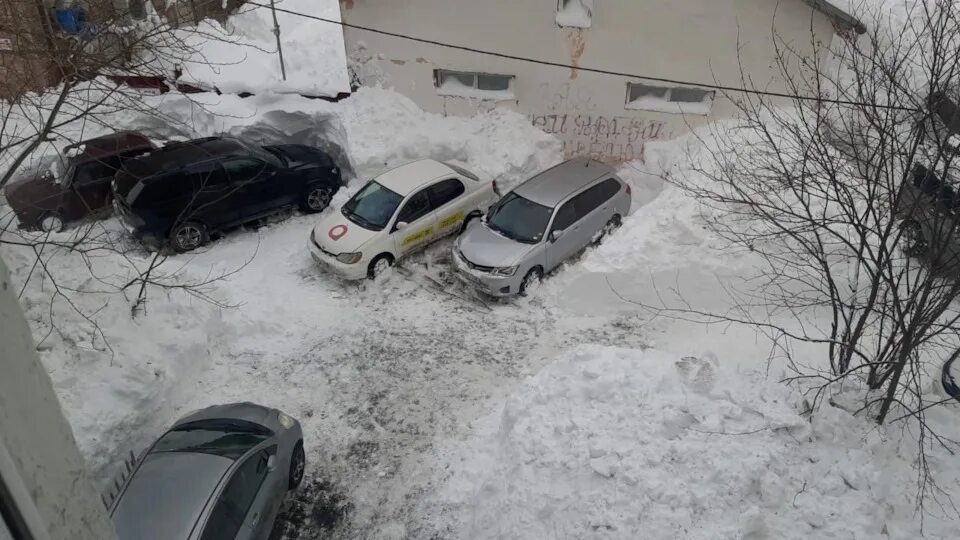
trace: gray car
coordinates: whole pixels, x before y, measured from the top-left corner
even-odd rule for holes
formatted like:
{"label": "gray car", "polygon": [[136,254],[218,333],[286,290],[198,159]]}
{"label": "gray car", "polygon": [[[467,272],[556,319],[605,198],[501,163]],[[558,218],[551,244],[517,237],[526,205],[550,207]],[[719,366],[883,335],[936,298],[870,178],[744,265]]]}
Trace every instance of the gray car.
{"label": "gray car", "polygon": [[609,166],[586,158],[578,158],[564,162],[529,179],[507,194],[491,207],[485,218],[471,225],[455,244],[452,259],[459,278],[492,296],[523,295],[547,273],[592,243],[599,243],[603,237],[618,228],[631,207],[631,189]]}
{"label": "gray car", "polygon": [[287,492],[297,487],[303,478],[305,461],[301,427],[296,420],[275,409],[248,402],[210,407],[185,416],[143,453],[110,507],[110,513],[120,540],[176,540],[265,539],[270,535],[274,520]]}

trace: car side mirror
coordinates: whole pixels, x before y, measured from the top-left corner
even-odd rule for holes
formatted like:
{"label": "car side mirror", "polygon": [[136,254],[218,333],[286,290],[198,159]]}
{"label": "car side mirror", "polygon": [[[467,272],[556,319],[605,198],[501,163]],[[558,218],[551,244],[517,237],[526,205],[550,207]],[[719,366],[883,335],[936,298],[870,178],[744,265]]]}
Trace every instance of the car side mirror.
{"label": "car side mirror", "polygon": [[563,235],[565,231],[563,230],[552,230],[549,236],[549,240],[552,244],[553,243],[560,239]]}
{"label": "car side mirror", "polygon": [[409,223],[402,221],[398,221],[395,226],[395,230],[399,231],[407,227]]}
{"label": "car side mirror", "polygon": [[267,470],[271,472],[275,470],[276,466],[276,456],[274,455],[270,455],[267,460]]}

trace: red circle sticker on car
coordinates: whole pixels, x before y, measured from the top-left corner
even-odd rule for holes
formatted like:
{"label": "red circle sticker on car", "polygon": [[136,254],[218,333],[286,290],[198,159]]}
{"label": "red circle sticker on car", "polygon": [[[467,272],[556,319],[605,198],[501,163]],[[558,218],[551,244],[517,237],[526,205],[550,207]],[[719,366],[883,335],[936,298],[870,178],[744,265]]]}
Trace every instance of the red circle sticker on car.
{"label": "red circle sticker on car", "polygon": [[328,233],[329,237],[335,241],[344,236],[347,232],[347,226],[342,224],[332,227]]}

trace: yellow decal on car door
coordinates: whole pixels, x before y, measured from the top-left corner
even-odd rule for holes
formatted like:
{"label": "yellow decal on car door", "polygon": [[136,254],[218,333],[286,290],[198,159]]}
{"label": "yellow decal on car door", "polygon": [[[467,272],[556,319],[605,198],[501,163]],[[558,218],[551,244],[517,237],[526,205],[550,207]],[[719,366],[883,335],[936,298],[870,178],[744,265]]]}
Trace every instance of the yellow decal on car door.
{"label": "yellow decal on car door", "polygon": [[444,219],[439,222],[439,230],[443,230],[463,220],[464,216],[464,212],[460,211]]}
{"label": "yellow decal on car door", "polygon": [[401,245],[404,247],[417,242],[430,236],[432,232],[433,227],[431,226],[408,236],[404,238]]}

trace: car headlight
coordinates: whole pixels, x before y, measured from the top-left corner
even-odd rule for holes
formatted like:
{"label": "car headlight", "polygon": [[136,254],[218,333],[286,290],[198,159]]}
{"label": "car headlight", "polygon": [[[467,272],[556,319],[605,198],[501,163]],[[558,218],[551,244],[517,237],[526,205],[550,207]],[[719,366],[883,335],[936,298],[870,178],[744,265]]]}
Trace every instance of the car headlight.
{"label": "car headlight", "polygon": [[346,264],[354,264],[360,261],[362,257],[362,253],[358,252],[352,253],[342,253],[337,255],[336,259],[340,262]]}
{"label": "car headlight", "polygon": [[514,275],[519,267],[517,266],[512,266],[510,267],[498,267],[493,269],[491,273],[495,275],[510,276]]}
{"label": "car headlight", "polygon": [[295,424],[295,420],[291,417],[282,412],[278,412],[278,420],[280,424],[285,428],[283,429],[288,429],[292,428]]}

